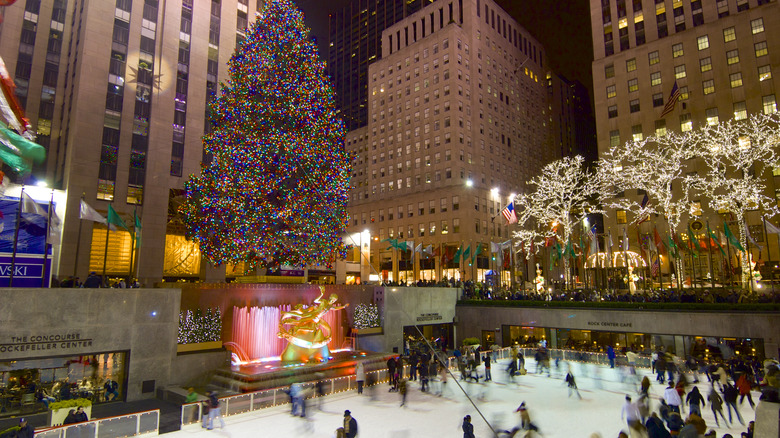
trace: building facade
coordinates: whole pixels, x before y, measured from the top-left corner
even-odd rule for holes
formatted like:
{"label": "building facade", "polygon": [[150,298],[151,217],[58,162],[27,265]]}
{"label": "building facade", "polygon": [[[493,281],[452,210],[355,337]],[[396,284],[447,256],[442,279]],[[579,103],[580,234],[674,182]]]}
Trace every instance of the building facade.
{"label": "building facade", "polygon": [[368,125],[368,65],[381,58],[381,35],[385,29],[422,8],[434,0],[353,0],[348,6],[329,16],[329,35],[328,70],[333,79],[337,106],[348,130],[353,130]]}
{"label": "building facade", "polygon": [[[254,0],[171,1],[127,0],[88,2],[73,0],[21,0],[3,9],[4,19],[0,29],[0,52],[17,86],[16,93],[37,132],[37,141],[47,148],[47,163],[34,170],[33,179],[44,180],[67,193],[60,262],[53,273],[61,277],[77,275],[84,279],[90,270],[118,276],[135,276],[148,285],[165,277],[224,278],[224,269],[210,269],[202,262],[197,245],[187,241],[177,210],[188,175],[198,172],[204,158],[201,137],[208,129],[207,103],[215,97],[219,81],[227,79],[227,63],[263,1]],[[144,231],[139,251],[133,251],[131,232],[122,231],[107,233],[104,226],[78,219],[81,198],[104,215],[111,204],[132,232],[135,212]]]}
{"label": "building facade", "polygon": [[[353,174],[349,205],[350,217],[348,232],[369,235],[371,272],[389,281],[438,280],[445,278],[484,280],[489,274],[501,275],[508,284],[511,259],[490,250],[512,238],[501,213],[513,193],[519,193],[540,168],[559,155],[551,146],[544,48],[491,0],[438,0],[381,32],[381,58],[368,67],[368,128],[348,135],[347,148],[353,158]],[[454,261],[459,250],[465,261]],[[397,247],[388,249],[390,238]]]}
{"label": "building facade", "polygon": [[586,87],[580,81],[572,81],[548,70],[547,79],[551,130],[553,144],[560,156],[569,156],[582,155],[589,163],[597,160],[595,126],[589,93]]}
{"label": "building facade", "polygon": [[[600,155],[612,148],[631,140],[640,140],[651,135],[660,136],[668,132],[684,132],[731,119],[744,120],[751,114],[776,112],[779,81],[777,72],[780,67],[780,34],[772,31],[780,25],[780,6],[776,1],[758,0],[684,0],[590,0],[594,57],[593,68],[598,150]],[[765,239],[758,211],[748,216],[751,233],[761,242],[771,243],[768,254],[765,250],[762,259],[777,260],[778,254],[774,239]],[[633,218],[626,218],[625,212],[615,212],[605,220],[607,228],[618,228],[611,233],[620,236]],[[671,113],[660,117],[676,83],[680,91],[679,100]],[[685,217],[682,228],[698,218],[701,223],[709,219],[713,226],[723,222],[723,216]],[[634,249],[639,235],[652,231],[652,223],[634,233],[633,225],[628,234]],[[769,171],[768,196],[777,196],[780,185]],[[700,277],[708,271],[706,256],[698,260]],[[643,194],[624,193],[639,200]],[[701,207],[708,208],[706,200],[697,200]],[[762,258],[756,249],[754,258]],[[686,276],[695,275],[688,269]],[[721,270],[716,262],[715,271]]]}

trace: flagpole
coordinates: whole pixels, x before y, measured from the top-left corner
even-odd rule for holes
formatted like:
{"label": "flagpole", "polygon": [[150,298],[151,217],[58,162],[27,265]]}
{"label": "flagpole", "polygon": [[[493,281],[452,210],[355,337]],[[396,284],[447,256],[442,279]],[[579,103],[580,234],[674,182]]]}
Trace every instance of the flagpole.
{"label": "flagpole", "polygon": [[728,254],[728,261],[727,265],[729,270],[729,283],[730,281],[729,287],[733,287],[733,270],[731,264],[732,261],[730,251],[730,242],[727,237],[727,242],[726,242]]}
{"label": "flagpole", "polygon": [[[136,235],[137,231],[134,226],[134,230],[131,236],[131,243],[132,241],[131,248],[129,273],[132,277],[133,276],[134,270],[136,251]],[[361,250],[362,252],[362,247]]]}
{"label": "flagpole", "polygon": [[707,219],[706,223],[707,227],[707,234],[708,238],[707,241],[709,252],[709,267],[711,286],[713,289],[715,284],[714,281],[715,278],[713,264],[712,241],[712,237],[709,232],[710,231],[709,222]]}
{"label": "flagpole", "polygon": [[51,224],[53,203],[54,191],[52,188],[50,203],[49,203],[46,232],[44,243],[44,254],[42,270],[42,280],[41,287],[44,288],[46,287],[46,263],[48,259],[48,248],[49,236],[51,229]]}
{"label": "flagpole", "polygon": [[21,212],[23,204],[24,185],[22,185],[20,195],[19,203],[17,211],[16,223],[14,235],[14,241],[11,267],[9,275],[9,288],[12,287],[13,277],[14,279],[15,264],[17,252],[18,241],[19,231],[21,219]]}
{"label": "flagpole", "polygon": [[[750,239],[746,239],[746,249],[747,263],[749,270],[749,276],[748,280],[749,284],[749,289],[751,294],[755,292],[753,288],[753,272],[751,260],[752,259],[752,255],[750,251]],[[749,232],[747,222],[745,219],[745,236],[749,236]]]}
{"label": "flagpole", "polygon": [[770,281],[773,295],[774,293],[774,269],[772,265],[771,254],[766,224],[766,217],[762,215],[762,220],[764,231],[764,236],[766,236],[766,241],[768,261],[770,269],[769,268],[770,276]]}
{"label": "flagpole", "polygon": [[[80,243],[82,231],[82,225],[83,221],[81,218],[81,214],[80,212],[79,224],[76,244],[76,248],[74,260],[74,272],[73,270],[74,283],[77,274],[79,255]],[[83,191],[79,207],[81,213],[81,202],[84,202],[85,194]],[[79,285],[74,285],[77,286]]]}

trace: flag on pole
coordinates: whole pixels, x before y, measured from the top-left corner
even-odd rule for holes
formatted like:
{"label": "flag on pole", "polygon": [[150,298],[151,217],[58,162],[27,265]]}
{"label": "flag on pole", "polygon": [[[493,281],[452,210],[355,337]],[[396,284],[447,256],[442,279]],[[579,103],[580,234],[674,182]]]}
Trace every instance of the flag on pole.
{"label": "flag on pole", "polygon": [[627,227],[624,228],[623,241],[623,251],[627,251],[630,249],[629,246],[629,239],[627,231]]}
{"label": "flag on pole", "polygon": [[134,208],[133,214],[134,218],[134,225],[135,243],[137,247],[140,247],[141,243],[141,233],[142,229],[141,220],[137,213],[136,209]]}
{"label": "flag on pole", "polygon": [[502,210],[502,214],[508,224],[513,224],[518,222],[516,215],[514,208],[514,204],[511,200],[508,205]]}
{"label": "flag on pole", "polygon": [[434,255],[434,251],[431,243],[428,246],[423,249],[423,253],[427,254],[428,255]]}
{"label": "flag on pole", "polygon": [[654,228],[654,233],[653,240],[655,245],[657,249],[657,251],[664,251],[665,249],[660,235],[657,230],[657,228]]}
{"label": "flag on pole", "polygon": [[763,250],[762,246],[758,244],[749,231],[749,227],[746,226],[746,235],[750,242],[761,251]]}
{"label": "flag on pole", "polygon": [[676,79],[673,86],[671,91],[670,96],[660,116],[662,118],[663,118],[674,110],[675,106],[681,95],[681,91],[678,86]]}
{"label": "flag on pole", "polygon": [[465,262],[470,258],[471,252],[471,246],[470,244],[462,254],[463,261]]}
{"label": "flag on pole", "polygon": [[577,257],[574,251],[572,242],[571,238],[569,238],[565,247],[564,252],[564,257],[569,258]]}
{"label": "flag on pole", "polygon": [[127,229],[126,225],[115,211],[110,203],[108,209],[107,220],[110,231],[115,231],[121,228]]}
{"label": "flag on pole", "polygon": [[724,229],[725,235],[729,243],[736,248],[741,251],[745,251],[744,247],[741,244],[737,238],[733,235],[726,222],[724,220]]}
{"label": "flag on pole", "polygon": [[462,245],[460,248],[459,246],[452,259],[460,264],[462,253]]}
{"label": "flag on pole", "polygon": [[49,242],[58,242],[61,236],[60,229],[61,225],[61,221],[52,206],[51,217],[49,228]]}
{"label": "flag on pole", "polygon": [[780,229],[773,225],[771,222],[765,220],[764,219],[767,232],[767,233],[776,234],[780,234]]}
{"label": "flag on pole", "polygon": [[86,220],[96,222],[104,224],[108,224],[106,218],[104,217],[82,199],[80,205],[80,220]]}
{"label": "flag on pole", "polygon": [[496,253],[500,252],[501,247],[499,244],[492,242],[490,243],[491,247],[491,253]]}
{"label": "flag on pole", "polygon": [[654,261],[651,267],[651,276],[655,277],[657,276],[660,269],[659,256],[656,256]]}
{"label": "flag on pole", "polygon": [[22,191],[21,194],[22,201],[21,210],[21,219],[25,222],[33,225],[42,229],[46,229],[47,214],[40,205],[31,198],[26,192]]}
{"label": "flag on pole", "polygon": [[421,253],[422,251],[422,243],[420,243],[414,248],[414,252],[417,253]]}
{"label": "flag on pole", "polygon": [[478,255],[482,252],[482,245],[480,244],[478,244],[471,258],[471,263],[474,263],[474,261]]}
{"label": "flag on pole", "polygon": [[726,253],[721,245],[718,237],[710,228],[708,224],[707,223],[707,228],[708,234],[710,238],[711,243],[711,247],[713,242],[719,249],[723,256],[726,256]]}
{"label": "flag on pole", "polygon": [[594,254],[598,256],[599,250],[598,237],[596,234],[596,225],[594,224],[592,228],[589,230],[588,235],[590,237],[591,241],[590,249],[590,253]]}
{"label": "flag on pole", "polygon": [[702,249],[700,244],[697,238],[694,234],[689,225],[687,228],[688,237],[692,244],[691,248],[694,252],[694,254],[698,256],[698,252]]}
{"label": "flag on pole", "polygon": [[[645,193],[641,202],[640,208],[643,210],[647,207],[649,203],[649,199],[647,193]],[[637,223],[637,225],[649,220],[650,216],[648,213],[646,216]]]}

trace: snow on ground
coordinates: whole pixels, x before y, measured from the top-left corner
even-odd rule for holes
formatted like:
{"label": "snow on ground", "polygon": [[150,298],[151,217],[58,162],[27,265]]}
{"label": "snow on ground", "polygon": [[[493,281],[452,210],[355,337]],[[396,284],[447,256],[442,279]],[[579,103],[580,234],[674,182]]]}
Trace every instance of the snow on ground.
{"label": "snow on ground", "polygon": [[[515,378],[514,383],[508,381],[505,360],[493,365],[493,382],[475,384],[459,382],[485,417],[484,421],[453,379],[448,379],[442,398],[435,395],[438,383],[434,383],[432,394],[420,392],[419,382],[410,382],[406,406],[400,408],[400,394],[389,391],[386,383],[377,386],[373,401],[368,388],[362,396],[355,391],[323,397],[321,409],[316,408],[317,399],[308,401],[306,418],[292,417],[289,404],[225,418],[226,427],[209,431],[198,426],[186,426],[180,431],[165,435],[171,438],[188,437],[221,437],[230,438],[257,436],[331,438],[342,424],[344,410],[349,409],[358,423],[359,438],[427,438],[462,437],[461,425],[464,415],[471,415],[476,438],[494,437],[485,419],[496,429],[510,429],[519,423],[519,415],[514,412],[524,400],[532,420],[546,438],[590,438],[594,433],[603,438],[615,438],[621,430],[629,430],[621,418],[621,410],[627,393],[636,401],[637,385],[620,382],[620,370],[591,364],[574,363],[570,365],[582,395],[582,401],[574,395],[568,397],[568,389],[563,380],[568,365],[561,362],[559,372],[553,369],[552,376],[533,374],[537,367],[531,359],[526,361],[529,374]],[[716,426],[708,403],[701,411],[709,429],[716,429],[718,438],[727,432],[738,438],[748,428],[735,421],[733,427]],[[656,411],[665,386],[656,383],[654,374],[651,378],[652,409]],[[755,419],[754,413],[746,400],[740,408],[745,424]],[[696,384],[706,399],[710,386],[702,374],[703,382]],[[646,369],[638,369],[639,378],[650,372]],[[753,400],[758,403],[758,392],[753,392]],[[729,416],[724,403],[724,413]],[[682,416],[687,417],[687,407]]]}

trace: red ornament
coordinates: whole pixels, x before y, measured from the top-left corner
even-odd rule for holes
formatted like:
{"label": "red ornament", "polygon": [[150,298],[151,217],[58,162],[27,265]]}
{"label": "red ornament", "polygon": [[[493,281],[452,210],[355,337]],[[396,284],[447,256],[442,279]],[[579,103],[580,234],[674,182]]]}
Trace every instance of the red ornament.
{"label": "red ornament", "polygon": [[0,6],[9,6],[16,2],[16,0],[0,0]]}

